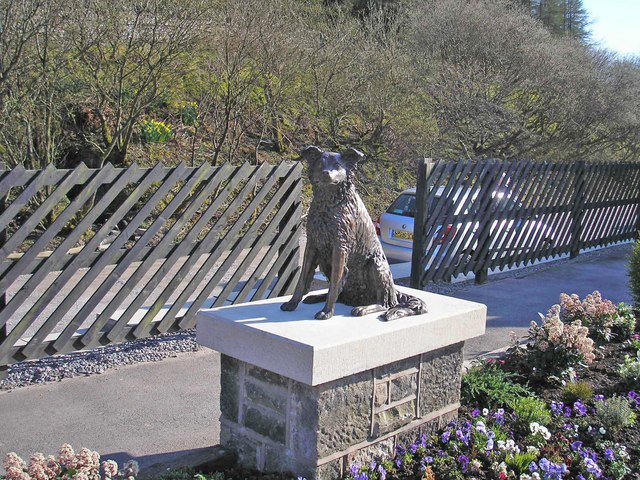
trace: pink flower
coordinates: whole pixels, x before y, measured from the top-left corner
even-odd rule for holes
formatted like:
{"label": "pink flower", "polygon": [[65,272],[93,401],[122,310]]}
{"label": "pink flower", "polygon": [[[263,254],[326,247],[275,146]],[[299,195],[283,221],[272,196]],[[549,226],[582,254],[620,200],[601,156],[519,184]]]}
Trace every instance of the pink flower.
{"label": "pink flower", "polygon": [[99,456],[96,452],[92,452],[89,448],[82,448],[78,454],[76,454],[76,463],[78,468],[91,468],[99,466]]}
{"label": "pink flower", "polygon": [[118,466],[116,462],[112,460],[102,461],[102,467],[104,474],[105,478],[109,479],[118,475]]}
{"label": "pink flower", "polygon": [[32,480],[29,474],[23,470],[15,467],[11,467],[9,468],[5,468],[6,472],[5,480]]}
{"label": "pink flower", "polygon": [[5,457],[3,464],[5,470],[9,470],[11,468],[19,469],[22,470],[26,468],[25,462],[14,452],[9,452]]}
{"label": "pink flower", "polygon": [[76,464],[76,460],[75,453],[71,445],[67,444],[63,444],[59,451],[58,456],[58,461],[60,465],[66,468],[75,468]]}
{"label": "pink flower", "polygon": [[29,468],[28,472],[32,479],[37,480],[49,480],[50,478],[46,470],[44,465],[40,463],[32,463]]}

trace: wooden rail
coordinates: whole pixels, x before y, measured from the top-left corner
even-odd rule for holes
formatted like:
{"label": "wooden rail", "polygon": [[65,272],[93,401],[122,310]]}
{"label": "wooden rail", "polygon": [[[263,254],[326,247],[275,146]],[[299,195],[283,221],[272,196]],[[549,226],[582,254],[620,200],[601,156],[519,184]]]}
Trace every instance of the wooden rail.
{"label": "wooden rail", "polygon": [[418,164],[417,210],[415,223],[411,283],[414,288],[423,288],[429,281],[448,280],[460,274],[475,273],[476,281],[485,282],[488,270],[526,265],[538,260],[569,254],[573,259],[582,249],[635,239],[639,228],[640,178],[640,163],[540,163],[524,161],[436,162],[425,160]]}
{"label": "wooden rail", "polygon": [[183,164],[168,169],[160,164],[149,170],[135,165],[125,169],[108,165],[101,169],[89,169],[83,164],[72,170],[59,170],[51,167],[38,171],[25,170],[22,166],[0,172],[0,198],[4,199],[0,214],[0,298],[7,299],[0,307],[0,369],[18,361],[104,345],[194,326],[198,308],[289,294],[298,274],[299,244],[301,217],[301,165],[283,162],[279,165],[201,166],[193,169]]}

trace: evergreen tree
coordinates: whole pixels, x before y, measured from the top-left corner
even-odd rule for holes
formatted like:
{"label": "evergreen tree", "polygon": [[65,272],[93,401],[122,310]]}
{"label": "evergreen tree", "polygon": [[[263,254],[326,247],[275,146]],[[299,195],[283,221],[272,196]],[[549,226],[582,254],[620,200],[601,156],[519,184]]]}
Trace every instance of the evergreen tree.
{"label": "evergreen tree", "polygon": [[583,4],[582,0],[518,0],[522,5],[530,11],[533,17],[539,20],[552,32],[557,35],[568,36],[584,41],[588,40],[589,34],[588,28],[589,22],[588,14]]}

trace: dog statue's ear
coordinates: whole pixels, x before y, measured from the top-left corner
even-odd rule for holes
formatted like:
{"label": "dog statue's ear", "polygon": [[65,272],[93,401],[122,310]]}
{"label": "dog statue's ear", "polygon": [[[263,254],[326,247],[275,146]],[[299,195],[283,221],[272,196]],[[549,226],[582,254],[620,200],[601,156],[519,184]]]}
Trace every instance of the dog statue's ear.
{"label": "dog statue's ear", "polygon": [[351,167],[355,167],[360,160],[364,158],[364,154],[358,150],[353,148],[349,148],[342,153],[341,152],[341,156]]}
{"label": "dog statue's ear", "polygon": [[316,160],[320,157],[323,152],[321,149],[315,146],[312,145],[305,148],[301,151],[301,155],[303,159],[310,162]]}

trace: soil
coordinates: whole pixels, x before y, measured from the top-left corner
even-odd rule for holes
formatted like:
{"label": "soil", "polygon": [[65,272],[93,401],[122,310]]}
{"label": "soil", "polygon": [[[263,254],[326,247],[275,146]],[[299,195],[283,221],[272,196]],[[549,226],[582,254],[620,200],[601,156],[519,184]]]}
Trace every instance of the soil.
{"label": "soil", "polygon": [[[617,395],[626,397],[631,390],[640,393],[640,384],[631,385],[622,380],[618,373],[620,366],[624,363],[625,355],[635,356],[636,352],[628,343],[612,343],[599,347],[597,358],[589,367],[577,371],[577,377],[576,381],[587,382],[592,386],[595,394],[601,394],[608,398]],[[640,478],[640,418],[638,418],[634,426],[626,428],[616,435],[616,442],[626,446],[631,458],[635,460],[632,473],[628,478]],[[534,391],[547,401],[562,401],[562,390],[561,386],[539,385],[533,385]]]}

